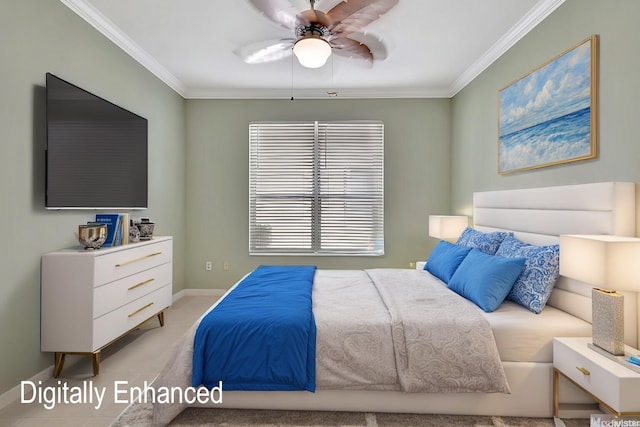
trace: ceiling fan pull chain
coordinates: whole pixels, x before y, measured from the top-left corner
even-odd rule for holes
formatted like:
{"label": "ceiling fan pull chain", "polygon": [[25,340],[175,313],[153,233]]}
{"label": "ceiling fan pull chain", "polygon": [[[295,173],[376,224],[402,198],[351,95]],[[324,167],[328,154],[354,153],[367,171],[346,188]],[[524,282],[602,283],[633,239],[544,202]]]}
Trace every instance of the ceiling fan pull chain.
{"label": "ceiling fan pull chain", "polygon": [[292,54],[291,56],[291,96],[290,100],[293,101],[294,101],[294,94],[293,96],[294,88],[294,59]]}

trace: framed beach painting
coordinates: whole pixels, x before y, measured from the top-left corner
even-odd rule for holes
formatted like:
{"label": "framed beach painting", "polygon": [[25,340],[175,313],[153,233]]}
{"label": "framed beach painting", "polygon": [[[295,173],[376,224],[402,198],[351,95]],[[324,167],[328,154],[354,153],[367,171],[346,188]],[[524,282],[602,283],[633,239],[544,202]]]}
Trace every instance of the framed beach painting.
{"label": "framed beach painting", "polygon": [[597,157],[597,35],[593,35],[532,71],[499,91],[499,129],[498,170],[500,175]]}

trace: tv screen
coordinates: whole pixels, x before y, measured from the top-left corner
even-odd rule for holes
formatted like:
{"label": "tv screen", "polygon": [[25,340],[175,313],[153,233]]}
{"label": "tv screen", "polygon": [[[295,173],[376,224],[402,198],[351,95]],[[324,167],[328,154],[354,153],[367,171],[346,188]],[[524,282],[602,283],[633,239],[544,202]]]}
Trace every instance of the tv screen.
{"label": "tv screen", "polygon": [[147,208],[148,161],[147,156],[147,120],[47,72],[46,77],[46,111],[47,133],[45,206],[49,209],[140,209]]}

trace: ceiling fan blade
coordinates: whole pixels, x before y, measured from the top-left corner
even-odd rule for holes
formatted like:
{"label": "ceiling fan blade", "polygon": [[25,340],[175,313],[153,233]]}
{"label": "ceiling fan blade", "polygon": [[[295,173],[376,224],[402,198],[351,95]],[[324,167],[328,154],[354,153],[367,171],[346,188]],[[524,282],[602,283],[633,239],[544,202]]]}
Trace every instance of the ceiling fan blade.
{"label": "ceiling fan blade", "polygon": [[300,25],[303,26],[308,26],[312,23],[318,25],[327,27],[330,25],[330,21],[327,15],[323,12],[313,9],[309,9],[300,12],[297,16],[296,27]]}
{"label": "ceiling fan blade", "polygon": [[234,53],[240,57],[241,57],[244,62],[250,64],[258,64],[272,62],[288,57],[292,54],[293,39],[280,39],[278,40],[274,40],[258,42],[243,46],[235,50]]}
{"label": "ceiling fan blade", "polygon": [[346,35],[360,30],[387,12],[398,3],[399,0],[374,0],[370,1],[366,0],[343,0],[328,12],[327,14],[331,22],[330,30],[335,34],[340,35]]}
{"label": "ceiling fan blade", "polygon": [[380,37],[370,32],[366,33],[361,32],[357,32],[349,35],[349,39],[355,40],[357,42],[361,44],[366,45],[372,54],[375,61],[380,61],[385,60],[388,56],[389,52],[387,44],[382,41]]}
{"label": "ceiling fan blade", "polygon": [[372,64],[374,58],[370,49],[364,44],[346,37],[336,37],[331,40],[331,44],[333,47],[332,52],[338,55],[346,57],[363,59]]}
{"label": "ceiling fan blade", "polygon": [[251,5],[268,18],[278,24],[288,29],[294,29],[296,26],[296,21],[299,10],[292,4],[290,0],[248,0]]}

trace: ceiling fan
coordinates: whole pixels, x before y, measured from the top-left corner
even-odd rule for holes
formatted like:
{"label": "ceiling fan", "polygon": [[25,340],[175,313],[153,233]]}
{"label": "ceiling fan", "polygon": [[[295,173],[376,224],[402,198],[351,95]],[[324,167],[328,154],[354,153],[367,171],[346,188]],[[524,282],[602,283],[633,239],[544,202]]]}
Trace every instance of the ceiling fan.
{"label": "ceiling fan", "polygon": [[[384,14],[397,4],[399,0],[342,0],[327,12],[323,12],[315,8],[316,0],[310,0],[310,9],[299,12],[290,0],[248,0],[254,7],[272,21],[292,31],[295,37],[259,42],[242,47],[235,52],[247,63],[256,64],[277,61],[294,53],[302,65],[308,68],[320,68],[332,53],[342,56],[362,59],[371,63],[376,59],[384,59],[387,50],[378,38],[362,33],[361,30]],[[376,51],[375,59],[372,49]]]}

